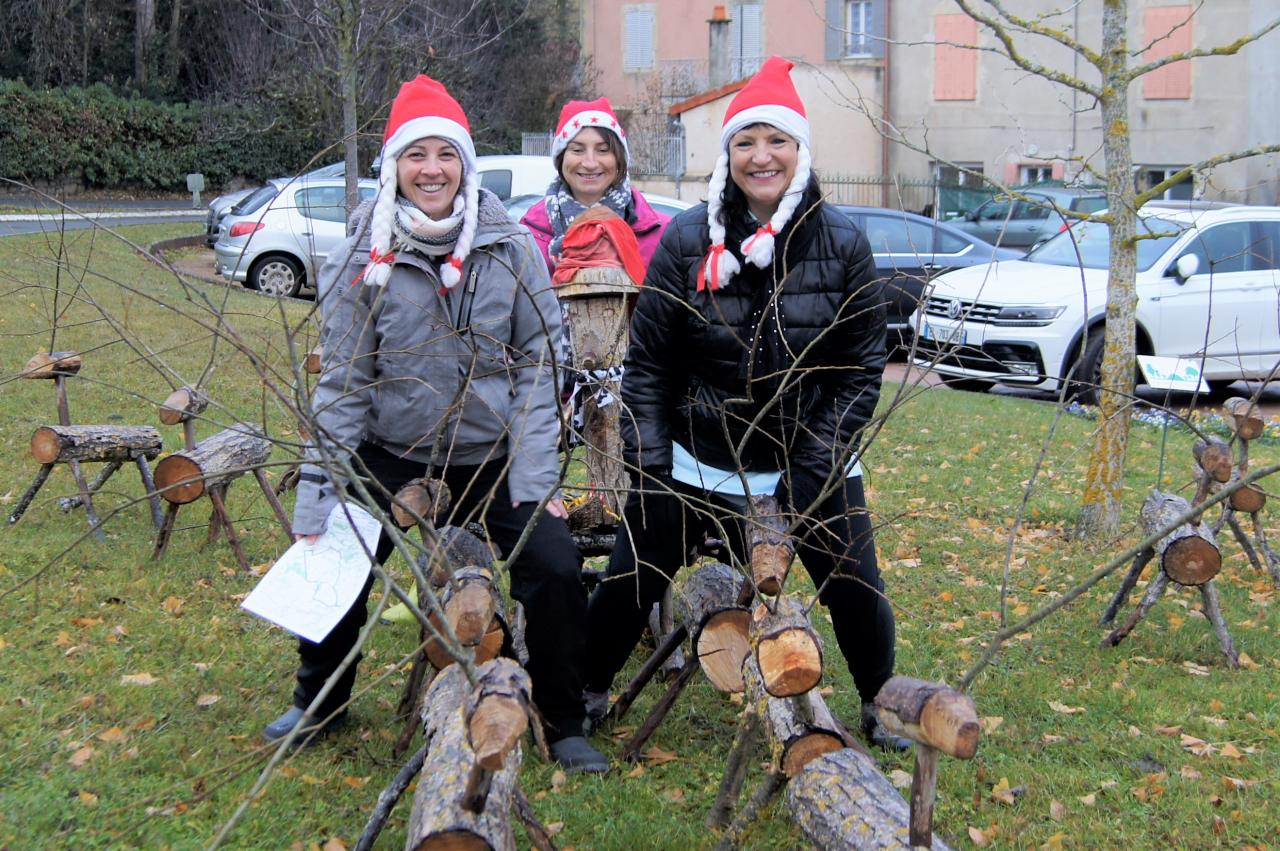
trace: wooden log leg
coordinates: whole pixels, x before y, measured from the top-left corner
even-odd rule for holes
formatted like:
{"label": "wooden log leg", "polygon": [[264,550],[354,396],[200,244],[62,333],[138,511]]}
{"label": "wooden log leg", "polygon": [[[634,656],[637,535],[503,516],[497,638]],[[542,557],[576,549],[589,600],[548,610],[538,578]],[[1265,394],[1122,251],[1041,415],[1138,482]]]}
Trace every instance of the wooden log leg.
{"label": "wooden log leg", "polygon": [[292,539],[291,522],[262,469],[254,468],[253,473],[261,489],[283,530],[287,540],[291,545]]}
{"label": "wooden log leg", "polygon": [[932,821],[936,789],[937,766],[939,751],[935,748],[917,742],[916,747],[916,759],[913,774],[910,808],[910,842],[912,847],[932,848]]}
{"label": "wooden log leg", "polygon": [[284,492],[293,487],[297,484],[300,473],[299,467],[295,466],[282,475],[279,481],[275,486],[274,490],[277,496],[282,496]]}
{"label": "wooden log leg", "polygon": [[47,480],[54,465],[45,463],[36,474],[31,483],[19,499],[7,520],[10,525],[15,524],[20,520],[38,492]]}
{"label": "wooden log leg", "polygon": [[152,555],[152,560],[157,561],[163,558],[176,523],[176,516],[181,506],[175,503],[169,503],[163,522],[157,533],[155,545]]}
{"label": "wooden log leg", "polygon": [[1103,626],[1110,624],[1114,619],[1119,610],[1124,604],[1141,575],[1142,571],[1154,556],[1154,549],[1148,547],[1135,555],[1134,561],[1128,573],[1100,619],[1099,624]]}
{"label": "wooden log leg", "polygon": [[748,708],[743,714],[736,732],[733,744],[726,760],[725,770],[717,796],[705,820],[706,827],[715,830],[723,830],[728,823],[739,798],[746,774],[759,741],[760,723],[758,715]]}
{"label": "wooden log leg", "polygon": [[91,496],[82,470],[78,461],[69,461],[68,463],[78,488],[88,521],[96,539],[100,541],[105,541],[105,535],[100,526],[100,521],[93,505]]}
{"label": "wooden log leg", "polygon": [[1224,526],[1233,520],[1234,511],[1230,506],[1229,501],[1222,502],[1222,511],[1218,518],[1211,526],[1212,531],[1216,537]]}
{"label": "wooden log leg", "polygon": [[1158,571],[1152,579],[1141,602],[1124,625],[1110,633],[1103,641],[1103,646],[1115,646],[1127,636],[1161,596],[1169,582],[1167,575],[1162,571]]}
{"label": "wooden log leg", "polygon": [[1232,668],[1239,668],[1239,658],[1222,613],[1215,580],[1211,580],[1200,587],[1206,616],[1213,625],[1222,650]]}
{"label": "wooden log leg", "polygon": [[695,658],[688,662],[643,723],[623,749],[622,756],[624,760],[635,760],[644,744],[665,718],[681,692],[702,667]]}
{"label": "wooden log leg", "polygon": [[1228,523],[1237,542],[1253,567],[1257,570],[1262,570],[1263,567],[1257,553],[1233,513],[1231,517],[1228,519]]}
{"label": "wooden log leg", "polygon": [[[664,595],[658,606],[658,613],[659,635],[663,640],[675,630],[673,587],[669,582]],[[668,681],[677,676],[684,666],[685,661],[681,647],[677,646],[671,655],[661,666],[661,678]],[[658,644],[662,644],[662,640],[658,640]]]}
{"label": "wooden log leg", "polygon": [[[431,665],[426,656],[425,651],[420,650],[413,665],[397,715],[404,718],[404,726],[393,748],[393,756],[397,757],[407,750],[414,736],[421,727],[417,711],[427,690],[431,684],[438,670]],[[426,640],[424,629],[420,637],[424,645]]]}
{"label": "wooden log leg", "polygon": [[163,515],[160,498],[156,491],[154,479],[146,457],[138,454],[134,459],[135,464],[139,471],[140,477],[145,488],[154,526],[158,529],[163,523]]}
{"label": "wooden log leg", "polygon": [[356,851],[370,851],[383,828],[391,812],[409,785],[419,775],[429,747],[425,744],[402,767],[388,785],[379,795],[373,811],[354,847]]}
{"label": "wooden log leg", "polygon": [[249,572],[250,566],[245,556],[238,536],[226,508],[224,497],[226,492],[224,487],[209,489],[209,500],[214,504],[215,512],[220,518],[228,540],[242,570]]}
{"label": "wooden log leg", "polygon": [[[88,487],[88,493],[91,495],[97,492],[105,483],[121,466],[123,462],[111,461],[104,464]],[[58,500],[59,507],[62,512],[66,513],[81,505],[83,500],[78,496],[64,497]]]}
{"label": "wooden log leg", "polygon": [[1258,512],[1251,515],[1255,536],[1259,549],[1267,561],[1268,570],[1277,586],[1280,586],[1280,558],[1270,547]]}
{"label": "wooden log leg", "polygon": [[550,834],[537,818],[530,803],[521,788],[517,786],[513,793],[513,807],[524,828],[531,845],[537,851],[558,851]]}
{"label": "wooden log leg", "polygon": [[750,800],[742,809],[716,845],[716,851],[729,851],[738,847],[748,831],[759,815],[761,810],[765,808],[785,785],[787,779],[785,774],[779,770],[769,774],[753,794]]}
{"label": "wooden log leg", "polygon": [[670,656],[678,649],[687,635],[687,629],[682,624],[673,630],[646,661],[640,670],[621,693],[609,710],[604,720],[608,723],[617,723],[626,713],[638,695]]}

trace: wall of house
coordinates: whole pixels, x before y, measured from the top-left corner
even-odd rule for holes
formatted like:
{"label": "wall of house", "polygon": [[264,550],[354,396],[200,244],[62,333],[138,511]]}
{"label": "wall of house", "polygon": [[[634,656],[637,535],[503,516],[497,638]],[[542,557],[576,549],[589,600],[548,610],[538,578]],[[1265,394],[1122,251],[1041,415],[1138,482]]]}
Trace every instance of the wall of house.
{"label": "wall of house", "polygon": [[[1085,166],[1069,161],[1075,156],[1098,173],[1088,181],[1101,182],[1103,171],[1101,115],[1086,96],[1012,67],[1009,61],[989,52],[974,53],[935,43],[964,33],[951,0],[894,3],[891,67],[891,119],[908,144],[891,147],[890,172],[930,177],[933,159],[982,164],[986,175],[1016,183],[1020,165],[1045,165],[1057,176],[1075,177]],[[1240,56],[1214,57],[1168,66],[1149,80],[1136,80],[1129,93],[1134,162],[1144,166],[1183,166],[1214,154],[1278,138],[1274,105],[1280,35],[1273,33],[1266,41],[1246,48]],[[1179,46],[1206,47],[1228,43],[1274,15],[1275,3],[1268,0],[1215,0],[1195,14],[1189,25],[1153,48],[1157,51]],[[1275,203],[1275,163],[1262,161],[1219,167],[1203,188],[1205,197]],[[1130,47],[1136,49],[1149,43],[1147,30],[1178,17],[1178,8],[1194,9],[1193,0],[1131,0]],[[1049,39],[1021,37],[1017,43],[1031,61],[1097,83],[1098,72]],[[1101,0],[1084,0],[1049,23],[1080,34],[1082,41],[1096,48],[1101,42]],[[1053,0],[1024,0],[1016,11],[1029,17],[1062,6]],[[977,44],[995,47],[995,37],[978,26]]]}

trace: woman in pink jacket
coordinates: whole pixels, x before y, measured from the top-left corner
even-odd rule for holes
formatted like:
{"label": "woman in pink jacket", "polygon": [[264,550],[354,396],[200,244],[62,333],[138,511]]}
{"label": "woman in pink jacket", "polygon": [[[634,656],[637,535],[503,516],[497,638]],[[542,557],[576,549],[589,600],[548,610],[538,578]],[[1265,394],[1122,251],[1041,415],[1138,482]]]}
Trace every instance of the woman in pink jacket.
{"label": "woman in pink jacket", "polygon": [[606,206],[629,224],[636,238],[646,267],[670,218],[651,208],[640,192],[631,187],[628,177],[628,152],[626,136],[607,99],[601,98],[593,101],[570,101],[562,110],[551,150],[558,176],[549,187],[545,198],[530,208],[521,221],[530,231],[541,249],[550,271],[554,271],[565,233],[578,215],[598,203]]}

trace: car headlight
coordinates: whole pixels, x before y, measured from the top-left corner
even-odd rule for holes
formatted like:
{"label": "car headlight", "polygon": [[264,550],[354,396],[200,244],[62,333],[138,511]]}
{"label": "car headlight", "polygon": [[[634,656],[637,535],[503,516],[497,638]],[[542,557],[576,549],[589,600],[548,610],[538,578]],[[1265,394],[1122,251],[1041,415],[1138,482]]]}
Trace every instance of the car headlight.
{"label": "car headlight", "polygon": [[1001,308],[994,320],[996,324],[1007,326],[1033,327],[1047,325],[1060,316],[1065,310],[1066,306],[1014,305]]}

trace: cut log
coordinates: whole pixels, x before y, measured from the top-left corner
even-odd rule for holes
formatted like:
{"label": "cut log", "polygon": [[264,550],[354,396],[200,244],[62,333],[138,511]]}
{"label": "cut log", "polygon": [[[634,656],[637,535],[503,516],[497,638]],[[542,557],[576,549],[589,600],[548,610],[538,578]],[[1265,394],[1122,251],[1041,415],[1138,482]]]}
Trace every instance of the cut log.
{"label": "cut log", "polygon": [[442,480],[431,478],[416,478],[411,480],[398,490],[392,503],[391,509],[394,520],[402,528],[410,528],[416,524],[415,515],[434,525],[444,519],[451,503],[451,495],[448,487]]}
{"label": "cut log", "polygon": [[903,736],[957,758],[970,760],[976,752],[980,733],[980,724],[974,703],[970,696],[944,685],[896,675],[884,684],[875,699],[881,722],[890,732]]}
{"label": "cut log", "polygon": [[510,810],[517,770],[521,756],[519,747],[514,748],[507,756],[501,769],[493,773],[489,780],[485,804],[478,814],[464,807],[468,783],[472,780],[477,757],[468,740],[468,730],[464,716],[464,706],[472,690],[463,671],[456,665],[443,670],[431,684],[423,701],[424,736],[428,749],[415,792],[407,829],[406,850],[427,851],[431,849],[498,849],[514,851],[516,844],[510,824]]}
{"label": "cut log", "polygon": [[82,356],[76,352],[58,352],[46,353],[42,352],[35,355],[27,362],[22,373],[22,378],[33,379],[53,379],[59,376],[66,376],[78,374],[82,366]]}
{"label": "cut log", "polygon": [[[476,664],[481,664],[497,657],[505,643],[508,633],[503,614],[504,609],[501,593],[491,571],[486,568],[467,566],[454,571],[453,581],[446,584],[441,594],[441,603],[447,619],[463,647],[473,649]],[[438,670],[448,667],[456,661],[439,639],[433,637],[426,642],[425,652],[428,659]],[[430,621],[439,628],[440,622],[434,614],[429,614]]]}
{"label": "cut log", "polygon": [[447,583],[455,567],[468,567],[491,568],[499,554],[492,545],[482,540],[467,529],[451,526],[439,530],[438,537],[441,547],[438,552],[427,552],[418,556],[417,566],[434,588],[441,588]]}
{"label": "cut log", "polygon": [[187,386],[173,391],[162,404],[159,410],[159,418],[162,424],[169,425],[175,425],[190,421],[201,414],[207,407],[208,401],[205,396],[194,388]]}
{"label": "cut log", "polygon": [[317,346],[308,351],[304,357],[303,364],[303,368],[306,373],[314,375],[318,375],[322,371],[323,357],[323,351],[321,347]]}
{"label": "cut log", "polygon": [[710,682],[720,691],[734,693],[743,691],[742,662],[751,651],[750,630],[750,613],[741,605],[749,587],[741,574],[724,564],[716,562],[701,567],[691,575],[680,590],[677,603],[680,619],[689,633],[701,667]]}
{"label": "cut log", "polygon": [[1223,408],[1228,424],[1236,435],[1246,441],[1254,439],[1262,435],[1265,427],[1265,422],[1259,409],[1250,400],[1234,396],[1223,403]]}
{"label": "cut log", "polygon": [[795,540],[787,533],[788,519],[773,496],[757,496],[750,499],[747,536],[753,579],[758,592],[772,597],[780,593],[795,556]]}
{"label": "cut log", "polygon": [[225,486],[244,473],[266,462],[271,452],[271,443],[252,425],[241,423],[201,440],[193,449],[184,449],[166,457],[157,464],[154,475],[157,488],[168,502],[185,505],[196,500],[212,488]]}
{"label": "cut log", "polygon": [[154,458],[161,452],[162,440],[159,430],[149,426],[88,426],[60,425],[41,427],[35,430],[30,443],[30,453],[40,464],[78,462],[128,462],[137,457]]}
{"label": "cut log", "polygon": [[[1231,509],[1240,513],[1253,514],[1262,510],[1266,502],[1266,494],[1255,484],[1251,483],[1233,492],[1228,498]],[[1233,474],[1229,483],[1233,483],[1241,477],[1237,474]]]}
{"label": "cut log", "polygon": [[[1155,543],[1154,549],[1162,570],[1172,580],[1185,586],[1198,586],[1216,576],[1221,568],[1221,556],[1212,532],[1206,524],[1185,523]],[[1154,490],[1144,501],[1141,511],[1143,530],[1149,535],[1168,526],[1171,522],[1188,510],[1189,506],[1183,497]]]}
{"label": "cut log", "polygon": [[[910,849],[908,805],[868,755],[851,749],[842,749],[815,759],[788,784],[787,807],[793,820],[815,847],[829,851],[872,851],[876,849]],[[949,846],[935,838],[931,847],[945,851]]]}
{"label": "cut log", "polygon": [[1193,455],[1198,464],[1214,481],[1225,482],[1229,480],[1232,471],[1233,459],[1230,447],[1219,438],[1211,436],[1197,441],[1193,447]]}
{"label": "cut log", "polygon": [[771,608],[763,603],[757,606],[752,615],[751,637],[757,663],[762,674],[766,691],[776,697],[788,697],[802,694],[812,689],[821,681],[823,658],[822,642],[809,620],[804,607],[797,599],[790,597],[779,597]]}
{"label": "cut log", "polygon": [[819,694],[815,691],[791,698],[776,698],[767,693],[755,659],[749,655],[743,664],[743,675],[747,694],[755,703],[754,710],[763,720],[763,725],[769,738],[774,766],[788,777],[794,777],[811,761],[827,753],[856,745],[842,724],[835,719]]}

